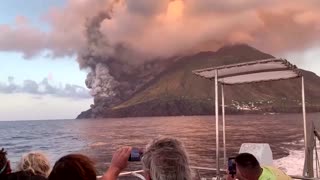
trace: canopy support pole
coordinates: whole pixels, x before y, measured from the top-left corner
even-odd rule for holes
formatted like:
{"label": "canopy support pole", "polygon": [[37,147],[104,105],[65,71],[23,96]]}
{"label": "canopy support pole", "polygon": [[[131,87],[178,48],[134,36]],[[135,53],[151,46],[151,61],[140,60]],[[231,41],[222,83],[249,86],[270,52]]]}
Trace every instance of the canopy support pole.
{"label": "canopy support pole", "polygon": [[308,171],[307,164],[308,154],[307,139],[306,124],[305,107],[305,95],[304,82],[304,78],[302,75],[301,80],[301,84],[302,100],[302,107],[303,117],[304,133],[304,139],[305,153],[305,157],[304,170],[303,175],[307,177],[308,177]]}
{"label": "canopy support pole", "polygon": [[216,163],[217,169],[216,173],[217,175],[217,179],[220,179],[220,174],[219,157],[219,109],[218,92],[218,70],[215,70],[215,112],[216,128]]}
{"label": "canopy support pole", "polygon": [[304,170],[303,175],[306,177],[313,177],[313,147],[314,149],[313,145],[314,145],[312,141],[313,137],[313,133],[307,132],[307,128],[310,128],[310,131],[314,132],[313,131],[314,128],[308,124],[306,117],[306,112],[305,95],[305,91],[304,78],[303,75],[301,79],[302,97],[302,107],[303,117],[304,133],[304,137],[305,153],[305,157]]}
{"label": "canopy support pole", "polygon": [[307,130],[306,127],[307,129],[306,125],[307,127],[306,119],[306,115],[305,100],[305,92],[304,83],[304,79],[303,75],[301,79],[302,91],[302,106],[303,114],[304,130],[304,140],[305,150],[307,150]]}
{"label": "canopy support pole", "polygon": [[223,157],[224,163],[224,167],[228,166],[227,165],[226,150],[226,135],[225,120],[225,101],[224,90],[224,86],[225,85],[221,84],[221,88],[222,104],[222,111],[223,127],[223,141],[224,157],[223,155],[224,159]]}

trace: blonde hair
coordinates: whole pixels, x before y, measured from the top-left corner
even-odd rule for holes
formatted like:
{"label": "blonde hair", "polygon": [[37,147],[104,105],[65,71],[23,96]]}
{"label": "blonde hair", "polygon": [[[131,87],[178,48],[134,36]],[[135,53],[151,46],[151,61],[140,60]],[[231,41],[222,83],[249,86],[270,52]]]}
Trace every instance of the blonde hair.
{"label": "blonde hair", "polygon": [[191,180],[192,178],[187,153],[182,143],[178,140],[173,138],[163,137],[158,137],[148,144],[145,151],[142,159],[143,167],[144,171],[149,174],[152,180]]}
{"label": "blonde hair", "polygon": [[34,174],[32,175],[37,175],[41,176],[48,177],[50,170],[50,164],[48,159],[46,155],[40,152],[30,152],[30,153],[23,155],[20,162],[19,161],[18,167],[17,167],[19,171],[23,171],[26,172]]}

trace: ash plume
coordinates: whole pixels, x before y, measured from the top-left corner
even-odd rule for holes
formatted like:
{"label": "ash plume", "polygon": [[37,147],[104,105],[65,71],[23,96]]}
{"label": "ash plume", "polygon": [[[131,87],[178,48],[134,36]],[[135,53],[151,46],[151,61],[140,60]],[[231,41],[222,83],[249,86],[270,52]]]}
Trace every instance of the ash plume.
{"label": "ash plume", "polygon": [[130,64],[127,60],[123,58],[122,54],[130,54],[130,49],[125,47],[122,43],[115,46],[110,45],[106,36],[101,33],[100,28],[102,22],[111,19],[112,8],[110,8],[108,12],[102,12],[88,20],[87,18],[85,34],[87,41],[85,48],[79,52],[78,61],[81,68],[89,68],[89,72],[86,79],[85,84],[90,90],[91,94],[94,98],[94,105],[91,107],[97,111],[101,111],[106,108],[121,102],[134,93],[139,88],[152,79],[154,75],[162,71],[161,67],[156,70],[151,70],[156,66],[151,63],[147,63],[148,65],[144,65],[132,63]]}
{"label": "ash plume", "polygon": [[[206,0],[202,2],[196,1],[159,1],[152,3],[146,0],[135,1],[127,0],[125,1],[112,1],[106,9],[87,19],[85,29],[86,45],[84,49],[80,50],[78,60],[82,68],[87,68],[91,70],[87,77],[86,82],[87,87],[91,89],[91,94],[94,98],[93,110],[99,111],[121,102],[126,99],[163,70],[167,66],[165,61],[150,61],[150,59],[170,59],[170,57],[185,55],[204,50],[214,50],[226,44],[239,43],[247,43],[255,45],[264,50],[275,52],[285,52],[287,47],[293,50],[304,48],[315,42],[311,39],[317,36],[313,21],[317,14],[308,15],[306,11],[297,9],[298,2],[293,3],[286,11],[281,12],[283,4],[274,2],[264,3],[251,2],[239,3],[234,1],[226,3],[216,3]],[[310,34],[300,38],[302,44],[291,38],[305,27],[309,28]],[[302,26],[303,19],[310,21]],[[276,4],[280,7],[270,11]],[[282,27],[280,23],[285,23],[286,28]],[[304,8],[310,8],[309,3]],[[197,29],[192,29],[195,24]],[[278,33],[282,38],[277,38]]]}
{"label": "ash plume", "polygon": [[87,20],[85,28],[85,35],[87,42],[86,46],[79,54],[78,61],[81,68],[89,68],[90,72],[89,72],[85,81],[86,86],[91,89],[90,93],[94,98],[94,104],[110,104],[110,100],[112,100],[116,94],[114,93],[117,82],[110,74],[108,64],[111,58],[111,53],[112,49],[109,45],[106,38],[101,34],[100,29],[100,25],[103,20],[111,18],[108,12],[102,12],[92,18]]}

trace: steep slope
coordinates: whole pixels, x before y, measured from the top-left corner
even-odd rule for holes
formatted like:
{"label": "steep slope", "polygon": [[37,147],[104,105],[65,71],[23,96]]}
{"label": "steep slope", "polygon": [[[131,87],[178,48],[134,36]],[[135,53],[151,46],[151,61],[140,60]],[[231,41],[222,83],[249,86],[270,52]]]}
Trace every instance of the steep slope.
{"label": "steep slope", "polygon": [[[247,45],[235,45],[222,48],[216,52],[203,52],[190,56],[181,58],[172,65],[128,100],[102,113],[100,117],[117,117],[140,116],[156,116],[179,115],[199,115],[212,114],[214,109],[214,104],[213,94],[214,96],[213,82],[198,77],[192,74],[192,70],[214,66],[244,62],[261,59],[271,58],[272,56],[259,51]],[[294,80],[251,84],[231,86],[226,86],[225,90],[227,109],[227,113],[258,112],[296,112],[301,110],[301,87],[299,78]],[[315,111],[320,109],[320,78],[311,72],[303,71],[305,78],[306,85],[307,103],[309,110]]]}

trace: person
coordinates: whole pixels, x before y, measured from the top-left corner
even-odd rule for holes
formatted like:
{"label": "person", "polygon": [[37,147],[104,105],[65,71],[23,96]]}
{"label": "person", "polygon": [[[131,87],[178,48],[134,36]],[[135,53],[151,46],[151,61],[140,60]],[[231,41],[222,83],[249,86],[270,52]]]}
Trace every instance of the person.
{"label": "person", "polygon": [[[164,137],[158,137],[153,140],[147,145],[143,154],[142,161],[145,179],[148,180],[192,180],[191,171],[189,165],[189,160],[185,149],[182,143],[178,140],[174,138]],[[118,150],[113,156],[110,167],[104,175],[102,180],[115,180],[123,169],[127,167],[128,160],[132,147],[123,147]]]}
{"label": "person", "polygon": [[23,155],[17,167],[18,171],[14,173],[12,173],[7,176],[7,180],[46,180],[50,170],[50,164],[48,159],[43,153],[39,152],[30,152],[30,153]]}
{"label": "person", "polygon": [[48,178],[50,180],[96,180],[96,176],[97,176],[95,169],[94,164],[88,157],[80,154],[69,154],[59,159],[55,164]]}
{"label": "person", "polygon": [[7,152],[2,148],[0,151],[0,179],[3,179],[7,174],[11,173],[11,169],[9,159],[8,161],[6,154],[7,156]]}
{"label": "person", "polygon": [[[255,156],[249,153],[240,153],[240,154],[236,156],[235,160],[236,166],[236,177],[241,180],[243,179],[248,180],[289,180],[292,178],[291,177],[287,175],[282,171],[281,170],[271,166],[263,166],[261,167],[258,161],[255,157]],[[227,179],[231,179],[229,175]]]}

